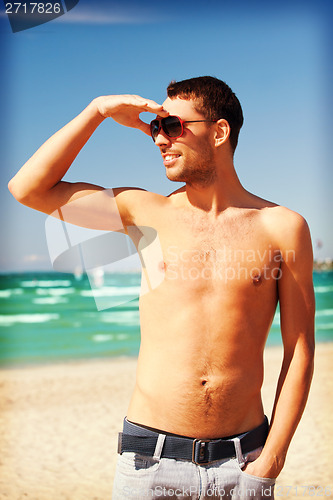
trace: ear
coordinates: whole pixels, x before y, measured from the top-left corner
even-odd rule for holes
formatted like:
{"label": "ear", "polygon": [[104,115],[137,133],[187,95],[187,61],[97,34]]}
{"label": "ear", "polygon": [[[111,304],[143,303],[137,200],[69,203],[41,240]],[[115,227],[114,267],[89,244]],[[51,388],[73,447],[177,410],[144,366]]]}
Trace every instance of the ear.
{"label": "ear", "polygon": [[230,127],[228,122],[224,119],[221,119],[217,121],[217,124],[215,138],[215,147],[218,147],[225,143],[228,139],[230,135]]}

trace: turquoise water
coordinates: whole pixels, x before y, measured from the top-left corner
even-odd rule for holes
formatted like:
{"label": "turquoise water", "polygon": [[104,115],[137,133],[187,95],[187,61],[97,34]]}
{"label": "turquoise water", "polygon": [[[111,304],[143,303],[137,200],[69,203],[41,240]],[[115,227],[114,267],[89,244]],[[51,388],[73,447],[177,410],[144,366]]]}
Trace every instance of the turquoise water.
{"label": "turquoise water", "polygon": [[[65,360],[125,356],[134,356],[138,354],[140,337],[138,303],[138,296],[140,288],[140,274],[115,274],[104,277],[104,284],[98,291],[99,296],[119,305],[108,309],[98,311],[95,302],[89,280],[85,275],[78,279],[71,274],[49,273],[38,273],[0,275],[0,364],[4,366],[29,363],[44,363]],[[333,341],[333,272],[314,272],[314,278],[316,301],[316,337],[318,342]],[[280,344],[279,315],[277,311],[268,339],[268,345]]]}

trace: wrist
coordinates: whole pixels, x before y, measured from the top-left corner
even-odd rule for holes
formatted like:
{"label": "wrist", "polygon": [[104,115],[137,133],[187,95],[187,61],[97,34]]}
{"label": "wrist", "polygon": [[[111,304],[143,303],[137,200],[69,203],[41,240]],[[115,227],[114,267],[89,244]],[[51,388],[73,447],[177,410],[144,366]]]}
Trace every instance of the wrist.
{"label": "wrist", "polygon": [[272,478],[276,479],[280,473],[284,465],[274,460],[268,461],[260,455],[256,460],[245,465],[243,471],[251,475],[258,476],[256,477]]}
{"label": "wrist", "polygon": [[104,100],[104,96],[99,96],[91,101],[87,108],[88,109],[93,113],[95,117],[101,121],[103,121],[106,117],[107,116],[103,113],[105,112],[103,106]]}
{"label": "wrist", "polygon": [[272,453],[266,453],[264,449],[258,459],[259,462],[264,466],[269,477],[277,477],[280,473],[284,466],[286,456],[283,454],[279,455]]}

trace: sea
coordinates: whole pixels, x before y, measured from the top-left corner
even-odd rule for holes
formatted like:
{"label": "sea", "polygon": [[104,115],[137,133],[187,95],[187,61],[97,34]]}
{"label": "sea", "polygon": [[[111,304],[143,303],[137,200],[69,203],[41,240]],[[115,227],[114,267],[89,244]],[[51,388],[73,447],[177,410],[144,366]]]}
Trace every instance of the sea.
{"label": "sea", "polygon": [[[0,367],[20,366],[30,364],[44,364],[102,358],[134,357],[138,355],[140,339],[139,312],[140,273],[116,273],[97,277],[98,282],[95,287],[89,276],[54,272],[35,272],[31,273],[0,274]],[[316,303],[316,340],[321,343],[333,341],[333,271],[314,271],[314,280]],[[266,345],[281,345],[281,336],[279,322],[279,312],[277,308]],[[104,301],[102,308],[100,300]]]}

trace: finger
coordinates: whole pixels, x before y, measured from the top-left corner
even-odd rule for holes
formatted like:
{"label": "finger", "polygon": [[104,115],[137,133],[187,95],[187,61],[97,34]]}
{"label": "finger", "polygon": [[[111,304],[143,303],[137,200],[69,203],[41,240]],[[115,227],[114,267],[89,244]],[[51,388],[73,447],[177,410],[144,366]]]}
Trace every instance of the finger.
{"label": "finger", "polygon": [[169,116],[169,112],[163,108],[163,106],[160,107],[162,108],[155,113],[161,117],[165,117]]}
{"label": "finger", "polygon": [[152,100],[148,99],[145,99],[144,102],[145,111],[155,113],[159,115],[160,116],[168,116],[169,114],[169,112],[168,111],[164,109],[163,105],[161,105]]}

